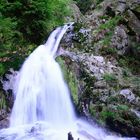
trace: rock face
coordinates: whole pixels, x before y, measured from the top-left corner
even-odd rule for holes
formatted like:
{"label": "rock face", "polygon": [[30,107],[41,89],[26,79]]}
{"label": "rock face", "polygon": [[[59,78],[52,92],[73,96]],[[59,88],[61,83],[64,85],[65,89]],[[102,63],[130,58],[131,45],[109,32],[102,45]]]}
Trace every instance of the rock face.
{"label": "rock face", "polygon": [[15,82],[15,78],[17,74],[17,72],[12,69],[10,69],[0,80],[0,129],[3,128],[5,128],[9,126],[9,113],[10,113],[13,106],[14,100],[14,95],[13,90],[14,92],[14,87],[13,87]]}
{"label": "rock face", "polygon": [[[140,55],[140,44],[140,35],[139,31],[140,27],[140,0],[103,0],[99,2],[95,1],[91,4],[85,6],[89,7],[85,10],[83,10],[85,4],[78,4],[83,14],[82,19],[76,22],[74,28],[71,45],[68,48],[65,43],[62,45],[64,49],[62,53],[65,67],[66,67],[65,71],[67,71],[65,77],[69,77],[66,79],[71,79],[69,85],[72,90],[72,96],[77,110],[81,115],[85,115],[86,117],[94,120],[101,125],[110,129],[111,130],[116,131],[124,136],[134,137],[140,138],[140,119],[139,115],[140,107],[140,60],[138,56]],[[81,32],[83,30],[89,32]],[[70,73],[73,75],[70,77]]]}

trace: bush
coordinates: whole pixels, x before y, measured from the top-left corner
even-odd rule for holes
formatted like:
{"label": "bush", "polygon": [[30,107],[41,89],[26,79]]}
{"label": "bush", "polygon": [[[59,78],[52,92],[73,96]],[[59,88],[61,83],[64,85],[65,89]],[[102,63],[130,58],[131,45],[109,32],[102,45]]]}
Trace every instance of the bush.
{"label": "bush", "polygon": [[[65,17],[70,14],[69,5],[70,0],[10,0],[4,1],[6,0],[1,0],[0,9],[1,13],[0,14],[0,61],[1,64],[0,67],[0,75],[1,75],[10,67],[19,67],[23,61],[24,58],[31,53],[31,52],[35,47],[36,45],[41,44],[46,37],[55,26],[58,26],[65,22]],[[32,48],[28,47],[32,45]]]}
{"label": "bush", "polygon": [[42,40],[52,28],[61,24],[64,22],[64,17],[68,15],[69,11],[68,5],[70,1],[70,0],[26,0],[21,0],[23,1],[17,0],[9,1],[7,2],[3,0],[0,8],[2,15],[7,18],[7,17],[12,19],[12,20],[17,22],[17,24],[16,29],[20,32],[21,32],[24,38],[29,41],[33,43],[38,43],[42,42]]}

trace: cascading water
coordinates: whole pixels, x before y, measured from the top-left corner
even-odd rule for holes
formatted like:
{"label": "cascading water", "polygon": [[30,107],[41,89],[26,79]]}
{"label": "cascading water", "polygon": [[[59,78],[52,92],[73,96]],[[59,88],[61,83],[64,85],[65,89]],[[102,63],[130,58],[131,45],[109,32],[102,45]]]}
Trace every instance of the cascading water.
{"label": "cascading water", "polygon": [[66,83],[65,83],[59,66],[55,60],[55,56],[61,39],[66,31],[71,25],[66,25],[62,27],[59,27],[52,32],[48,40],[45,44],[38,47],[27,59],[24,63],[17,78],[15,85],[16,85],[14,90],[16,98],[15,101],[10,120],[10,128],[1,130],[0,133],[0,140],[67,140],[67,136],[68,132],[72,132],[73,137],[77,140],[78,138],[81,140],[121,140],[136,139],[134,138],[121,138],[114,136],[106,135],[105,131],[95,125],[94,127],[90,125],[86,122],[76,117],[70,98],[69,90],[68,89]]}

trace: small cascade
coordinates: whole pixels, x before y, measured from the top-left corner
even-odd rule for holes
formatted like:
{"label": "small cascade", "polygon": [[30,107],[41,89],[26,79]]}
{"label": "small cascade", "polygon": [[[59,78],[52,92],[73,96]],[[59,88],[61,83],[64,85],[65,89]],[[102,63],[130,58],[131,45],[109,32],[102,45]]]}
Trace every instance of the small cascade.
{"label": "small cascade", "polygon": [[40,45],[26,60],[23,65],[17,77],[14,91],[16,96],[15,101],[10,120],[10,128],[0,130],[0,140],[68,140],[68,133],[71,132],[75,140],[79,139],[80,140],[137,140],[134,138],[123,138],[115,136],[108,135],[105,131],[94,124],[91,125],[87,122],[76,117],[70,97],[70,94],[67,85],[64,80],[61,70],[58,64],[55,60],[55,57],[60,41],[67,29],[71,27],[72,23],[71,24],[56,28],[51,34],[47,41],[44,45]]}

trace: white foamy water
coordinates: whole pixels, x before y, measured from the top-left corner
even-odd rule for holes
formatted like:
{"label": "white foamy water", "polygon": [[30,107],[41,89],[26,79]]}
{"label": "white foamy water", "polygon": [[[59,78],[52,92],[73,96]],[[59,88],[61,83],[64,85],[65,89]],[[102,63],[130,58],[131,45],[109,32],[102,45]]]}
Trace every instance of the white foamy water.
{"label": "white foamy water", "polygon": [[71,132],[75,140],[79,139],[82,140],[135,140],[135,138],[122,138],[115,136],[108,135],[104,130],[96,126],[95,124],[91,126],[89,123],[77,118],[74,111],[73,106],[71,102],[70,95],[68,88],[65,82],[60,68],[58,64],[55,60],[55,56],[61,39],[66,31],[71,25],[66,25],[62,27],[59,27],[52,32],[48,40],[45,44],[38,47],[27,59],[24,63],[17,77],[14,90],[16,98],[15,101],[10,120],[10,127],[7,129],[2,129],[0,132],[0,140],[68,140],[68,133]]}

